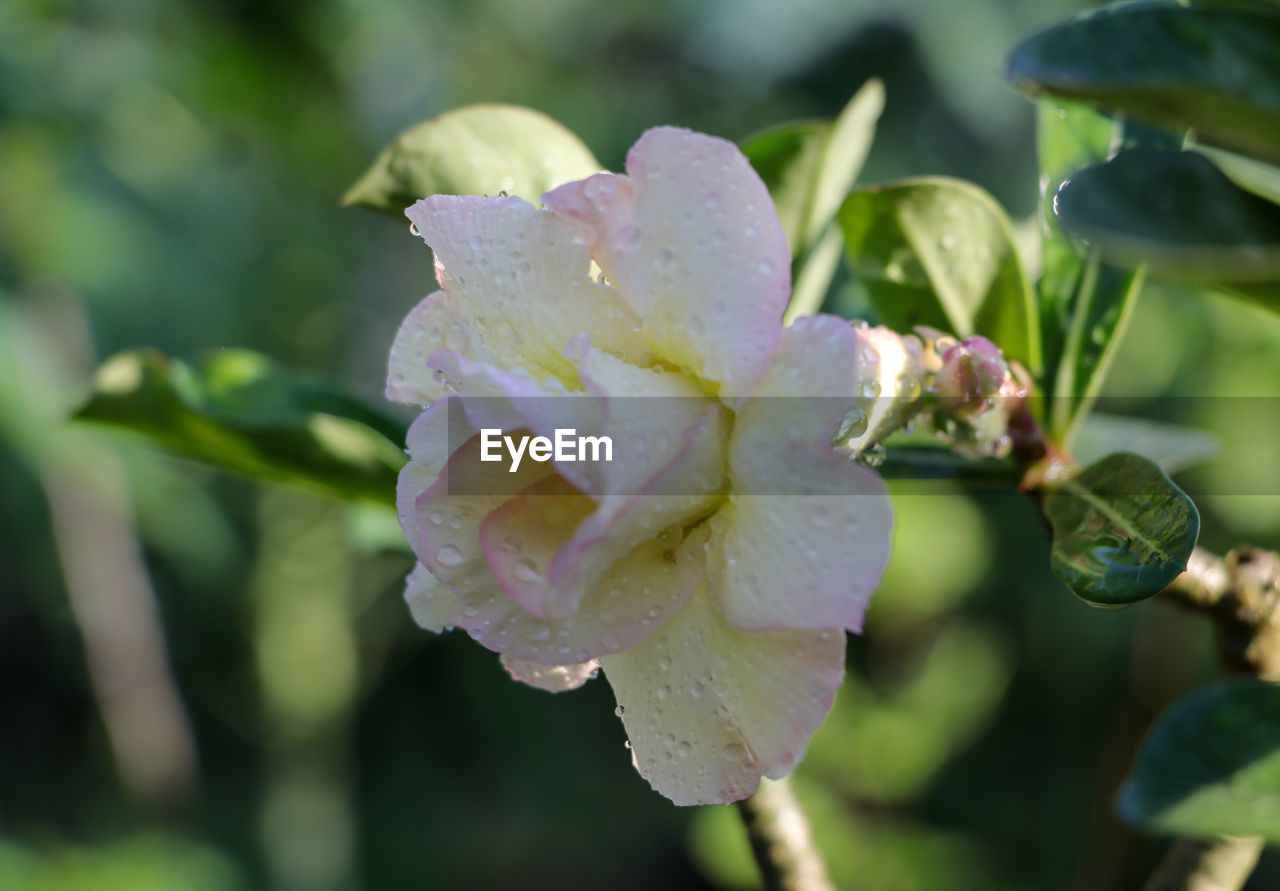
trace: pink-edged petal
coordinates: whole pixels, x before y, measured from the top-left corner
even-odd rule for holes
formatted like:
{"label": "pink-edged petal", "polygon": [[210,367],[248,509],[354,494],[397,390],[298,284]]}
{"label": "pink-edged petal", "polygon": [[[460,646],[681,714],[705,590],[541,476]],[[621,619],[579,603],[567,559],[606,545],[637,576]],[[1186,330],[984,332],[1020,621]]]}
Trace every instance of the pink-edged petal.
{"label": "pink-edged petal", "polygon": [[[639,368],[592,346],[581,336],[569,345],[565,354],[575,361],[586,392],[603,400],[599,433],[610,437],[612,460],[595,464],[589,469],[596,475],[587,491],[607,495],[626,495],[652,491],[654,480],[688,444],[684,436],[717,402],[685,375],[665,372],[661,367]],[[696,446],[705,453],[701,463],[721,465],[724,461],[725,443],[722,439],[700,438]],[[685,486],[680,495],[690,491]]]}
{"label": "pink-edged petal", "polygon": [[459,608],[450,618],[450,623],[462,628],[483,646],[516,659],[550,665],[580,663],[599,656],[629,649],[644,641],[671,616],[677,613],[704,579],[707,524],[701,524],[682,538],[680,529],[670,529],[650,539],[613,564],[600,576],[576,613],[561,619],[545,619],[532,615],[506,596],[490,575],[485,583],[459,590]]}
{"label": "pink-edged petal", "polygon": [[452,624],[450,620],[459,608],[457,595],[454,591],[434,577],[424,565],[419,561],[406,579],[405,599],[415,622],[423,629],[438,633],[444,630]]}
{"label": "pink-edged petal", "polygon": [[627,156],[627,176],[601,174],[559,187],[542,198],[552,212],[578,225],[600,267],[644,321],[644,334],[660,356],[722,386],[721,397],[749,395],[761,378],[778,341],[782,315],[790,295],[790,251],[768,191],[745,157],[730,141],[665,126],[646,132]]}
{"label": "pink-edged petal", "polygon": [[481,437],[473,436],[453,452],[433,483],[414,496],[417,480],[406,482],[407,467],[402,473],[398,497],[402,524],[417,555],[436,577],[462,593],[492,579],[480,541],[479,528],[485,517],[522,490],[554,472],[548,464],[524,462],[515,473],[509,472],[506,462],[484,462],[480,461]]}
{"label": "pink-edged petal", "polygon": [[801,319],[785,333],[778,355],[757,396],[743,406],[731,445],[731,470],[734,494],[714,518],[708,572],[712,596],[729,622],[742,630],[767,631],[840,627],[858,632],[872,592],[878,585],[889,556],[892,516],[887,492],[876,474],[830,443],[868,369],[875,370],[877,358],[848,323],[831,315]]}
{"label": "pink-edged petal", "polygon": [[558,549],[546,571],[555,598],[545,601],[549,615],[564,615],[576,608],[580,592],[592,585],[604,569],[661,530],[682,526],[709,514],[723,498],[723,474],[721,448],[728,422],[722,407],[714,403],[706,407],[701,417],[682,435],[682,447],[647,484],[644,493],[609,495],[600,499],[598,509],[579,524],[570,539]]}
{"label": "pink-edged petal", "polygon": [[619,702],[637,769],[653,788],[679,805],[722,804],[743,799],[756,789],[762,776],[777,778],[790,772],[800,760],[810,738],[828,714],[844,673],[844,634],[837,630],[757,634],[738,631],[723,621],[704,589],[696,593],[682,611],[639,647],[599,660]]}
{"label": "pink-edged petal", "polygon": [[[473,430],[496,429],[506,434],[535,435],[554,440],[557,429],[574,430],[583,435],[595,435],[603,427],[606,409],[603,399],[580,392],[570,392],[557,379],[535,380],[524,368],[505,371],[491,365],[474,361],[451,351],[442,351],[429,357],[430,366],[439,372],[458,395],[458,405],[466,421]],[[599,489],[599,470],[590,463],[553,461],[554,468],[581,490],[590,494]],[[521,470],[531,462],[526,454],[520,466]],[[504,452],[504,468],[511,463]]]}
{"label": "pink-edged petal", "polygon": [[554,554],[571,535],[573,530],[598,507],[593,500],[582,494],[560,475],[553,475],[535,483],[487,515],[479,526],[480,544],[494,577],[506,594],[527,611],[541,618],[549,618],[547,599],[552,594],[546,573]]}
{"label": "pink-edged petal", "polygon": [[[571,336],[584,330],[599,347],[616,351],[633,361],[647,362],[648,347],[639,332],[639,319],[612,288],[589,279],[589,252],[582,238],[556,216],[536,208],[521,199],[438,195],[417,202],[405,212],[436,255],[444,274],[441,283],[463,321],[491,356],[504,358],[504,368],[522,367],[538,377],[553,376],[569,382],[575,373],[571,363],[562,357],[562,349]],[[474,359],[484,358],[472,348],[461,351]]]}
{"label": "pink-edged petal", "polygon": [[455,350],[491,363],[497,361],[480,337],[473,332],[443,291],[436,291],[424,298],[406,317],[396,335],[389,356],[386,395],[390,401],[428,406],[447,393],[444,383],[431,369],[427,359],[431,354],[443,349]]}
{"label": "pink-edged petal", "polygon": [[740,408],[731,447],[730,465],[735,493],[792,494],[796,486],[791,477],[808,471],[799,455],[828,446],[851,411],[861,410],[864,382],[873,377],[878,361],[875,352],[860,339],[858,330],[845,320],[828,314],[802,317],[784,331],[777,354],[757,393]]}
{"label": "pink-edged petal", "polygon": [[599,669],[599,663],[593,659],[580,663],[561,665],[547,665],[512,659],[504,655],[500,659],[502,664],[512,678],[544,691],[555,693],[576,689],[594,677]]}
{"label": "pink-edged petal", "polygon": [[861,433],[852,431],[844,444],[857,455],[869,446],[880,441],[906,423],[916,413],[923,390],[925,371],[921,342],[912,335],[902,336],[883,326],[858,329],[859,339],[874,352],[877,359],[873,377],[865,378],[862,385],[864,420]]}
{"label": "pink-edged petal", "polygon": [[397,510],[401,526],[410,545],[421,560],[431,562],[421,537],[417,499],[421,494],[437,484],[449,458],[463,443],[470,433],[463,425],[450,422],[451,412],[456,411],[456,403],[448,398],[436,402],[416,419],[407,432],[406,441],[409,460],[399,474],[397,490]]}

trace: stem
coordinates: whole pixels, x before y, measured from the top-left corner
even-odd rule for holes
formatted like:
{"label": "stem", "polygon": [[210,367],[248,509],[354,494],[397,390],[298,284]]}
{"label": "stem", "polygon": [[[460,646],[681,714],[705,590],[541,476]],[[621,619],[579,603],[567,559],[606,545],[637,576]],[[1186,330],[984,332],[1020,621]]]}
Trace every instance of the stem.
{"label": "stem", "polygon": [[1175,843],[1156,872],[1144,887],[1144,891],[1239,891],[1248,880],[1264,847],[1262,838],[1226,838],[1217,842],[1183,839]]}
{"label": "stem", "polygon": [[747,799],[738,803],[740,814],[747,829],[752,851],[763,878],[766,891],[835,891],[821,854],[816,846],[808,817],[802,805],[796,797],[789,776],[778,780],[762,779],[759,790]]}
{"label": "stem", "polygon": [[[1244,546],[1221,558],[1196,547],[1185,570],[1160,595],[1184,608],[1206,614],[1215,623],[1223,672],[1229,674],[1250,674],[1274,682],[1280,682],[1280,555]],[[1266,843],[1259,837],[1204,840],[1181,839],[1174,844],[1143,891],[1240,891],[1253,871]]]}

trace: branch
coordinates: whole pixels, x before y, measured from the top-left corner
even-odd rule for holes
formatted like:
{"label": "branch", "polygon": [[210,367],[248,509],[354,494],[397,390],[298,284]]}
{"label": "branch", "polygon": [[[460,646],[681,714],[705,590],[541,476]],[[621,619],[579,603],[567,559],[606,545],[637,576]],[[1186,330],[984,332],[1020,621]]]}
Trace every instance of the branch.
{"label": "branch", "polygon": [[834,891],[821,854],[817,849],[806,812],[796,797],[789,778],[785,777],[779,780],[762,779],[759,790],[747,799],[738,803],[740,814],[747,829],[752,851],[763,878],[766,891]]}
{"label": "branch", "polygon": [[[1280,683],[1280,555],[1244,546],[1221,558],[1196,547],[1185,570],[1162,592],[1160,596],[1186,609],[1205,614],[1214,622],[1224,674],[1249,674]],[[1239,891],[1249,879],[1265,846],[1262,838],[1250,837],[1208,841],[1184,839],[1176,841],[1143,891]]]}

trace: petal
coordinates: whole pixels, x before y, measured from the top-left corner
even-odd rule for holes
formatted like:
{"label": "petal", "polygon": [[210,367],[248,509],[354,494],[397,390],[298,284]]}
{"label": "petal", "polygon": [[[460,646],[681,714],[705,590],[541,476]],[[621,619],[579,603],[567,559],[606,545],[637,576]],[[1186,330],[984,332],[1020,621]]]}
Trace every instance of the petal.
{"label": "petal", "polygon": [[730,623],[743,630],[768,631],[841,627],[858,632],[871,595],[879,583],[889,555],[892,515],[886,489],[875,473],[829,444],[868,368],[874,371],[876,360],[850,324],[830,315],[803,318],[785,332],[776,360],[758,393],[741,411],[732,444],[730,461],[734,495],[712,520],[713,531],[708,566],[711,595]]}
{"label": "petal", "polygon": [[451,454],[443,469],[431,485],[414,496],[417,479],[405,480],[411,465],[402,470],[398,497],[402,525],[418,558],[440,579],[461,592],[492,578],[481,545],[479,531],[483,519],[523,489],[554,472],[547,464],[523,462],[516,473],[510,473],[505,463],[480,461],[481,437],[473,436]]}
{"label": "petal", "polygon": [[490,568],[503,591],[528,612],[542,618],[557,614],[566,616],[576,610],[581,594],[572,602],[572,608],[554,613],[549,610],[547,600],[553,596],[545,573],[555,553],[580,523],[596,509],[596,503],[576,489],[560,475],[552,475],[532,485],[487,515],[479,526],[480,544]]}
{"label": "petal", "polygon": [[730,464],[735,493],[792,494],[803,485],[801,478],[809,471],[796,450],[826,450],[849,411],[858,408],[863,382],[876,373],[876,352],[861,342],[857,330],[848,321],[832,315],[816,315],[801,318],[783,332],[779,349],[768,372],[754,396],[740,409],[731,446]]}
{"label": "petal", "polygon": [[580,663],[550,666],[509,658],[503,654],[500,661],[512,678],[542,690],[554,693],[576,689],[594,677],[599,668],[599,662],[593,659]]}
{"label": "petal", "polygon": [[777,778],[790,772],[800,760],[810,738],[828,714],[844,673],[844,634],[836,630],[755,634],[735,630],[716,612],[704,588],[695,594],[682,611],[639,647],[600,660],[620,707],[638,770],[653,788],[679,805],[722,804],[746,798],[757,788],[761,775]]}
{"label": "petal", "polygon": [[599,507],[575,529],[573,535],[556,553],[547,569],[547,576],[554,586],[558,599],[547,602],[549,614],[562,614],[573,609],[578,591],[593,584],[604,568],[662,530],[682,527],[710,513],[722,499],[723,474],[721,452],[727,421],[723,407],[713,403],[682,436],[683,446],[648,484],[648,490],[642,493],[610,495],[600,499]]}
{"label": "petal", "polygon": [[858,455],[870,445],[880,441],[904,424],[915,413],[922,392],[925,373],[921,342],[913,336],[902,336],[883,326],[858,329],[859,339],[874,351],[877,359],[874,377],[864,378],[862,395],[870,400],[869,410],[865,411],[865,430],[848,438],[845,445]]}
{"label": "petal", "polygon": [[663,358],[721,385],[721,397],[745,396],[755,389],[779,340],[781,317],[790,296],[790,252],[768,190],[740,151],[731,142],[666,126],[646,132],[627,156],[627,176],[601,174],[559,187],[542,198],[552,212],[574,222],[585,237],[599,266],[644,321],[644,334]]}
{"label": "petal", "polygon": [[521,199],[435,195],[417,202],[405,212],[435,253],[444,273],[442,285],[464,323],[485,348],[487,357],[468,347],[459,351],[471,358],[492,361],[490,357],[503,357],[502,368],[522,367],[538,377],[553,376],[569,382],[574,378],[573,365],[561,356],[564,346],[575,333],[588,331],[593,343],[642,363],[647,362],[647,347],[639,332],[639,321],[614,289],[589,279],[589,251],[580,236],[555,215],[541,211]]}
{"label": "petal", "polygon": [[496,361],[481,339],[477,338],[443,291],[436,291],[424,298],[407,316],[396,334],[389,357],[386,396],[390,401],[428,406],[447,393],[444,383],[429,366],[428,356],[442,349],[456,350],[490,362]]}
{"label": "petal", "polygon": [[405,598],[414,621],[423,629],[438,633],[444,630],[452,624],[450,620],[458,608],[458,598],[450,588],[437,580],[425,566],[419,561],[406,579]]}
{"label": "petal", "polygon": [[450,423],[450,414],[457,411],[456,400],[446,399],[435,403],[421,414],[410,427],[406,437],[409,460],[399,474],[397,489],[397,510],[401,526],[410,545],[421,560],[431,562],[422,542],[417,503],[419,496],[436,484],[449,458],[471,433],[464,425]]}
{"label": "petal", "polygon": [[549,665],[579,663],[598,656],[623,651],[643,642],[672,615],[676,614],[704,579],[706,523],[691,530],[682,540],[679,529],[672,529],[640,545],[609,568],[599,578],[576,612],[566,618],[545,620],[529,613],[508,597],[489,575],[487,582],[459,590],[459,608],[449,622],[462,628],[483,646],[512,658]]}
{"label": "petal", "polygon": [[[888,563],[893,515],[884,485],[874,472],[839,455],[814,454],[809,459],[816,485],[828,484],[843,495],[735,496],[712,517],[712,537],[708,562],[709,583],[716,603],[731,624],[743,630],[768,631],[840,627],[860,633],[864,613]],[[865,494],[847,494],[861,486]]]}

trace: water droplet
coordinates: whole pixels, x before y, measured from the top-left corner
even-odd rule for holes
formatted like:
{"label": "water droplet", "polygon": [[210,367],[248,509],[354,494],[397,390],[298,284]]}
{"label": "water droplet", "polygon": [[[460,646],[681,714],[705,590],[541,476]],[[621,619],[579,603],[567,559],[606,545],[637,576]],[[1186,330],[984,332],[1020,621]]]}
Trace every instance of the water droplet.
{"label": "water droplet", "polygon": [[429,521],[432,525],[439,525],[443,523],[443,514],[439,511],[431,511],[428,517]]}
{"label": "water droplet", "polygon": [[536,563],[530,557],[521,557],[515,563],[513,569],[513,574],[517,580],[527,583],[534,584],[539,583],[543,581],[541,574],[538,571]]}
{"label": "water droplet", "polygon": [[551,630],[547,624],[542,622],[533,622],[527,626],[524,632],[524,636],[528,639],[534,641],[544,641],[550,639],[551,635]]}
{"label": "water droplet", "polygon": [[[625,715],[625,709],[623,705],[618,705],[615,709],[615,715],[621,718]],[[628,747],[630,747],[629,740],[628,742]]]}
{"label": "water droplet", "polygon": [[461,518],[455,517],[449,521],[449,525],[452,530],[460,530],[463,524]]}
{"label": "water droplet", "polygon": [[768,259],[762,259],[757,266],[759,272],[763,275],[768,275],[773,272],[773,264]]}
{"label": "water droplet", "polygon": [[663,614],[663,607],[654,605],[648,612],[648,614],[651,619],[658,620]]}
{"label": "water droplet", "polygon": [[686,757],[692,753],[692,744],[687,740],[681,740],[677,747],[679,753],[682,757]]}
{"label": "water droplet", "polygon": [[663,685],[656,690],[655,693],[656,698],[660,701],[664,701],[671,692],[669,686]]}
{"label": "water droplet", "polygon": [[500,544],[501,549],[509,553],[518,553],[520,550],[520,541],[514,537],[506,537]]}
{"label": "water droplet", "polygon": [[704,691],[704,687],[703,683],[699,681],[695,681],[690,688],[690,693],[693,698],[700,698]]}
{"label": "water droplet", "polygon": [[447,567],[456,566],[462,562],[462,553],[456,546],[450,545],[443,545],[436,553],[436,561],[441,565]]}

